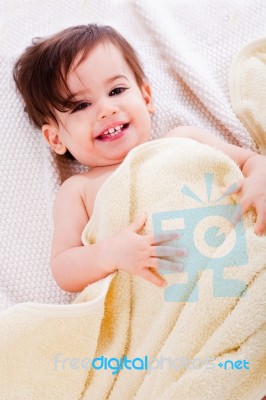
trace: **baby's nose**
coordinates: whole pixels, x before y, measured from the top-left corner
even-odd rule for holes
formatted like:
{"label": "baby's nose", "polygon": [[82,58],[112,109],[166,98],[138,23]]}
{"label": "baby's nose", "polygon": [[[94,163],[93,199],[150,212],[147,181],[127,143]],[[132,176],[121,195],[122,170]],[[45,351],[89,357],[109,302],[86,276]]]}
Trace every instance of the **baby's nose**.
{"label": "baby's nose", "polygon": [[119,108],[113,105],[107,105],[103,107],[102,107],[98,114],[97,119],[100,120],[105,119],[103,118],[109,117],[113,115],[118,114],[116,113],[120,110],[117,109]]}

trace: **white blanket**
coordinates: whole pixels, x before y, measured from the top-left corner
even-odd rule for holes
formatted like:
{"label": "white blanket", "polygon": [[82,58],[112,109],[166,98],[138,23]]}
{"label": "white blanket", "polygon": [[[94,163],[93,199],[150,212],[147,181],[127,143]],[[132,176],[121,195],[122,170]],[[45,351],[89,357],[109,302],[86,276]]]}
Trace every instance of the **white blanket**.
{"label": "white blanket", "polygon": [[40,132],[31,127],[23,110],[22,104],[15,92],[11,73],[14,60],[35,36],[44,36],[72,25],[94,22],[113,25],[132,43],[139,53],[152,86],[156,113],[153,118],[153,138],[159,138],[170,128],[178,125],[191,124],[207,128],[231,142],[250,148],[255,148],[251,137],[233,113],[229,100],[228,73],[233,56],[247,43],[262,36],[266,36],[266,5],[264,0],[221,1],[171,0],[146,1],[92,0],[42,0],[1,0],[0,5],[0,60],[1,180],[1,257],[0,280],[0,303],[2,308],[26,301],[50,303],[68,303],[75,297],[58,289],[49,271],[49,256],[53,226],[52,217],[53,202],[57,190],[64,179],[82,168],[63,159],[54,157],[43,140]]}

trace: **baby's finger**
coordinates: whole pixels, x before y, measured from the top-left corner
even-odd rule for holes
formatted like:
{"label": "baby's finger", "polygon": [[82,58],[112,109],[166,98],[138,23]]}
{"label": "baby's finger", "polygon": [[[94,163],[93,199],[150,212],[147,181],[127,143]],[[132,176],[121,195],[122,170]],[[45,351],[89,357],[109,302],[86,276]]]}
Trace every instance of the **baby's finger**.
{"label": "baby's finger", "polygon": [[172,231],[174,232],[169,232],[153,233],[149,235],[148,234],[148,239],[151,245],[156,244],[157,244],[175,239],[180,238],[181,234],[176,232],[177,231]]}
{"label": "baby's finger", "polygon": [[243,216],[243,211],[242,206],[241,204],[237,204],[237,205],[233,214],[231,218],[231,224],[232,222],[233,226],[235,226],[239,223]]}
{"label": "baby's finger", "polygon": [[166,260],[158,258],[157,261],[157,267],[159,271],[162,270],[166,270],[178,272],[182,272],[184,269],[184,265],[181,263],[176,263]]}
{"label": "baby's finger", "polygon": [[140,276],[146,280],[147,280],[157,286],[161,287],[165,287],[166,285],[166,281],[161,277],[156,274],[156,272],[154,272],[147,267],[147,268],[142,269],[138,274]]}
{"label": "baby's finger", "polygon": [[188,252],[183,248],[178,248],[174,246],[151,246],[151,254],[149,254],[153,257],[176,256],[187,256],[188,254]]}
{"label": "baby's finger", "polygon": [[228,186],[224,187],[221,188],[221,191],[224,196],[226,196],[237,193],[241,190],[243,185],[244,179],[241,179]]}
{"label": "baby's finger", "polygon": [[147,215],[144,213],[142,214],[136,218],[135,219],[129,226],[129,229],[133,230],[134,232],[138,232],[143,226],[146,222],[147,218]]}
{"label": "baby's finger", "polygon": [[251,207],[253,203],[253,201],[249,198],[245,198],[245,197],[241,199],[240,204],[242,208],[242,215],[244,215]]}
{"label": "baby's finger", "polygon": [[257,218],[255,226],[255,232],[257,235],[261,235],[265,232],[266,228],[266,212],[264,209],[264,212],[258,212],[257,214]]}

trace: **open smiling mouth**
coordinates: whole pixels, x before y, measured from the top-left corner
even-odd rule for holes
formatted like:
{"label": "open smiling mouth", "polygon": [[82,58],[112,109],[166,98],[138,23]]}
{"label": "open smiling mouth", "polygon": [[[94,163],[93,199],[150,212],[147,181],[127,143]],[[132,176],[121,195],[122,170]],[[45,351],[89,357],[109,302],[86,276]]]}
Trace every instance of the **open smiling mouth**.
{"label": "open smiling mouth", "polygon": [[129,124],[128,122],[127,124],[121,125],[114,128],[112,133],[109,132],[105,134],[100,135],[97,137],[96,138],[97,140],[106,141],[112,141],[118,139],[124,135],[125,134],[125,130],[128,128]]}

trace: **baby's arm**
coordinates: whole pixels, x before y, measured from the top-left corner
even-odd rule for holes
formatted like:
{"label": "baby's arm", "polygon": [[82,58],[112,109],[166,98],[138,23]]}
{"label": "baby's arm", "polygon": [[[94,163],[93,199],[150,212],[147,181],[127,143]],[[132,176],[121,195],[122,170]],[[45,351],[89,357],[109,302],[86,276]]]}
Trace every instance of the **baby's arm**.
{"label": "baby's arm", "polygon": [[254,156],[259,155],[251,150],[247,150],[235,145],[230,144],[220,139],[216,136],[210,132],[206,130],[192,126],[180,126],[168,132],[164,137],[188,137],[204,144],[207,144],[222,151],[235,161],[242,170],[244,165],[248,159]]}
{"label": "baby's arm", "polygon": [[54,208],[54,231],[51,255],[51,264],[52,272],[57,283],[63,290],[71,292],[78,292],[82,290],[89,284],[100,280],[118,269],[140,276],[158,286],[164,285],[165,280],[149,267],[157,268],[161,267],[165,269],[177,271],[181,269],[181,264],[159,258],[166,256],[185,256],[184,250],[174,246],[156,246],[157,244],[177,238],[177,233],[165,233],[155,238],[153,234],[141,235],[137,233],[146,222],[146,216],[142,215],[134,221],[127,227],[113,236],[89,246],[83,246],[81,239],[82,232],[89,219],[84,202],[83,190],[84,182],[81,174],[72,177],[63,183],[57,195]]}
{"label": "baby's arm", "polygon": [[165,137],[188,137],[204,144],[207,144],[222,151],[235,161],[240,167],[245,178],[237,182],[237,189],[229,194],[237,193],[240,194],[240,204],[242,208],[242,213],[245,213],[249,208],[253,206],[257,213],[257,222],[255,228],[256,234],[262,234],[266,228],[266,157],[249,150],[228,143],[218,138],[211,133],[203,129],[192,126],[182,126],[174,129],[168,132]]}
{"label": "baby's arm", "polygon": [[82,193],[83,187],[83,181],[82,176],[77,175],[70,178],[65,181],[60,188],[55,201],[54,210],[54,229],[51,253],[51,267],[53,275],[58,285],[64,290],[71,292],[76,292],[80,291],[89,284],[105,277],[110,274],[113,270],[105,270],[105,264],[101,262],[102,247],[102,243],[96,243],[91,246],[83,246],[81,239],[81,234],[85,226],[89,219],[85,206]]}

